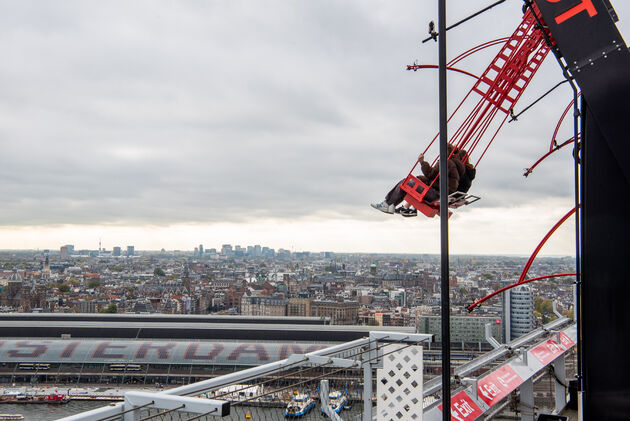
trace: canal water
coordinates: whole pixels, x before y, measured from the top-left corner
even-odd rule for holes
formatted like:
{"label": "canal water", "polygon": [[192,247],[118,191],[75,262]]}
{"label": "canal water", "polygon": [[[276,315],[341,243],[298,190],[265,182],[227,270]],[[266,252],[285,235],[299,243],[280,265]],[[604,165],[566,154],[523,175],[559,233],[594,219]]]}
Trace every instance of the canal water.
{"label": "canal water", "polygon": [[0,414],[23,414],[25,421],[50,421],[96,408],[108,405],[110,402],[98,401],[71,401],[66,404],[0,404]]}

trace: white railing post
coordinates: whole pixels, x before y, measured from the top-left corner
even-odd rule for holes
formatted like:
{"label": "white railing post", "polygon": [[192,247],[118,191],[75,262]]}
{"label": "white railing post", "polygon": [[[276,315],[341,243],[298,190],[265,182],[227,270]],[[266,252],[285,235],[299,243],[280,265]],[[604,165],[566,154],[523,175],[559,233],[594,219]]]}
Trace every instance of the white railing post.
{"label": "white railing post", "polygon": [[521,414],[521,421],[534,421],[534,400],[533,383],[533,379],[531,378],[526,381],[520,386],[520,402],[518,407]]}
{"label": "white railing post", "polygon": [[362,363],[363,375],[363,421],[372,421],[372,399],[373,395],[372,384],[372,363],[368,360],[370,360],[373,353],[374,343],[368,343],[367,348],[370,351],[363,354],[364,363]]}
{"label": "white railing post", "polygon": [[[135,421],[139,419],[140,419],[140,413],[141,409],[136,409],[136,410],[129,412],[124,413],[123,417],[123,421]],[[123,412],[126,411],[133,409],[134,405],[129,401],[129,399],[125,393],[123,408]]]}
{"label": "white railing post", "polygon": [[566,407],[567,401],[567,391],[566,384],[567,386],[566,371],[566,359],[564,354],[554,361],[552,366],[553,368],[555,388],[555,406],[554,413],[558,414]]}

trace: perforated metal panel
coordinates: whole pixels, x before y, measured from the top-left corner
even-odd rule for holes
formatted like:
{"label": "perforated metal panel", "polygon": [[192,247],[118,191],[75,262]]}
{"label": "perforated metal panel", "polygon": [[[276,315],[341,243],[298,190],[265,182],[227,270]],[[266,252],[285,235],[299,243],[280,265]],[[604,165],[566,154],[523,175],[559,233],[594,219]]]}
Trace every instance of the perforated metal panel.
{"label": "perforated metal panel", "polygon": [[400,350],[384,356],[382,369],[377,369],[377,421],[393,421],[406,420],[421,421],[423,417],[423,351],[421,346],[414,346],[410,347],[398,346]]}

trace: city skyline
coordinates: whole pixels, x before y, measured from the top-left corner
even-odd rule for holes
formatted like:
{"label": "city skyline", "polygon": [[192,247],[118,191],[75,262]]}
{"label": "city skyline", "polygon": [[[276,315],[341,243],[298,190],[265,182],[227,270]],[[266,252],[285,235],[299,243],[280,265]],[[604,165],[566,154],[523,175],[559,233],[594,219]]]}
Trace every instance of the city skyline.
{"label": "city skyline", "polygon": [[[274,248],[338,252],[439,253],[439,223],[437,219],[390,217],[370,209],[368,203],[381,200],[388,189],[406,173],[437,130],[437,72],[405,72],[405,66],[414,62],[438,63],[435,43],[420,44],[430,20],[436,20],[435,5],[409,1],[297,4],[274,1],[255,3],[179,3],[71,2],[60,4],[35,1],[1,5],[0,43],[7,56],[0,72],[1,167],[6,180],[0,188],[4,216],[0,221],[0,249],[56,249],[72,240],[79,248],[93,248],[99,237],[109,246],[133,244],[140,250],[190,249],[197,244],[265,244]],[[529,254],[552,226],[573,206],[573,165],[570,147],[559,151],[525,179],[522,171],[546,152],[556,122],[572,95],[565,85],[504,129],[482,162],[471,191],[483,200],[457,212],[450,222],[450,249],[453,254]],[[521,2],[509,2],[449,33],[449,58],[481,42],[510,34],[521,20]],[[517,106],[517,112],[563,78],[552,56],[548,58]],[[542,250],[540,255],[574,255],[574,221],[570,218]],[[450,75],[449,102],[452,108],[471,86],[470,78]],[[483,6],[479,3],[451,0],[448,19],[452,23]],[[479,74],[496,50],[469,59],[460,66]],[[615,2],[622,34],[627,32],[624,19],[630,16],[630,4]],[[564,124],[560,138],[570,138],[571,124]]]}
{"label": "city skyline", "polygon": [[[99,244],[95,247],[81,244],[77,246],[71,241],[66,244],[49,247],[21,248],[0,248],[0,253],[8,253],[12,252],[23,253],[43,253],[43,255],[66,254],[66,258],[77,257],[82,255],[93,257],[100,255],[106,257],[117,257],[124,258],[130,256],[140,256],[137,254],[168,253],[192,254],[196,256],[209,255],[207,254],[225,255],[224,248],[229,247],[229,254],[240,252],[245,253],[240,256],[258,256],[267,252],[277,253],[277,252],[301,254],[305,253],[338,256],[346,255],[387,256],[439,256],[441,253],[409,252],[393,253],[383,252],[350,252],[327,250],[298,249],[287,246],[272,247],[266,244],[244,243],[205,243],[190,245],[180,248],[162,249],[139,248],[132,244],[125,243]],[[508,258],[529,257],[529,254],[517,253],[450,253],[454,256],[465,257],[504,257]],[[539,253],[540,258],[574,258],[569,254]]]}

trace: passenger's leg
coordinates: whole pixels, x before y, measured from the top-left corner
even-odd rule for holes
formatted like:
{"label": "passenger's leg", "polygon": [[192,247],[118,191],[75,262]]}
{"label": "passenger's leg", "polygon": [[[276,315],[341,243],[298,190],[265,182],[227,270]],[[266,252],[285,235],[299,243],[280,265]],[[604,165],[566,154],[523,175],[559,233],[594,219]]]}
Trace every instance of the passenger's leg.
{"label": "passenger's leg", "polygon": [[387,204],[396,206],[400,204],[404,199],[406,192],[402,190],[400,186],[404,180],[404,178],[392,188],[387,194],[384,201],[388,203]]}

